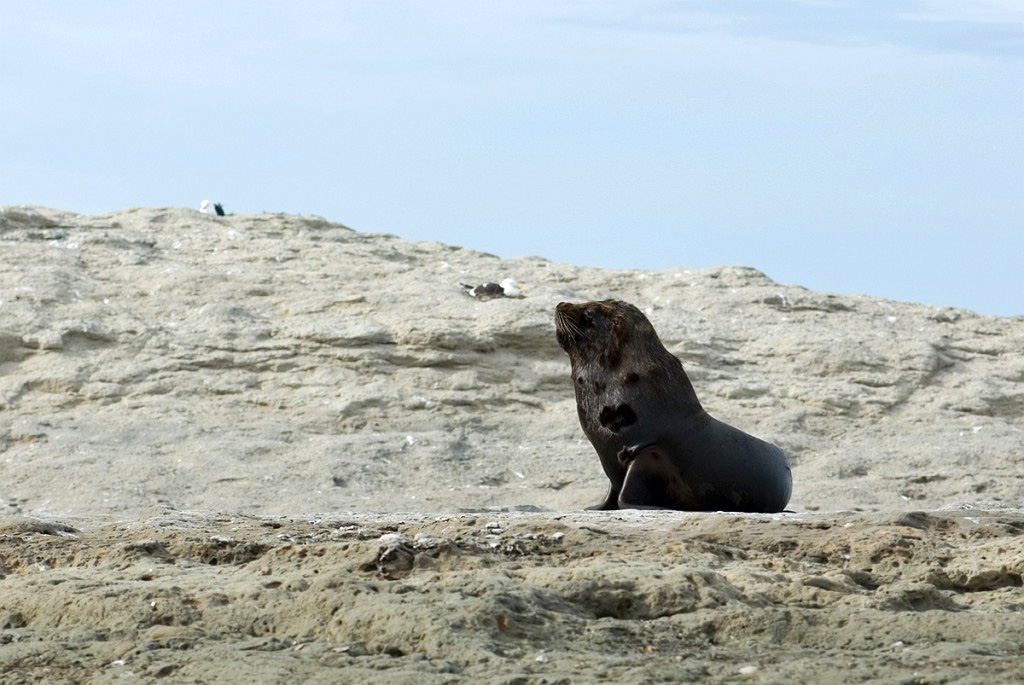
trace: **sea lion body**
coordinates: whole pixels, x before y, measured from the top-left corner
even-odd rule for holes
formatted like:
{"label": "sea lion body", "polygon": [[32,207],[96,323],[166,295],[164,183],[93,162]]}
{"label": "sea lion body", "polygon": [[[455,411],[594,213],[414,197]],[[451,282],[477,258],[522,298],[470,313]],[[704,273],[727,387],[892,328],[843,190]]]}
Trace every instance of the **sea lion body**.
{"label": "sea lion body", "polygon": [[559,344],[570,356],[580,425],[596,450],[610,485],[607,497],[596,509],[657,508],[696,511],[781,512],[791,496],[792,478],[787,458],[780,448],[713,418],[703,409],[679,360],[666,350],[645,315],[633,305],[614,300],[578,304],[560,303],[556,309],[556,331]]}

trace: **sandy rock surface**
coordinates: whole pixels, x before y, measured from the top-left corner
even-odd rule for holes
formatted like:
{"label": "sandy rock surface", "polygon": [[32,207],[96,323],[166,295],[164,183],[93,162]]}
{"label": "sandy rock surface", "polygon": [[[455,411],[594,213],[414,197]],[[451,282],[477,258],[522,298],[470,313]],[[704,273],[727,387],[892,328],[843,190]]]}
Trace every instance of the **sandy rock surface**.
{"label": "sandy rock surface", "polygon": [[[745,266],[648,272],[582,268],[533,258],[503,260],[466,249],[360,233],[316,217],[276,215],[209,216],[185,209],[140,209],[90,217],[40,208],[4,207],[0,217],[0,682],[102,682],[164,678],[186,682],[802,682],[998,682],[1024,678],[1024,511],[1024,318],[991,318],[960,310],[814,292],[775,282]],[[680,358],[709,413],[786,449],[794,469],[793,514],[773,516],[580,511],[603,497],[606,481],[576,418],[568,361],[555,342],[552,317],[557,302],[623,298],[645,310],[668,348]],[[523,298],[477,301],[460,287],[509,277],[523,281]]]}

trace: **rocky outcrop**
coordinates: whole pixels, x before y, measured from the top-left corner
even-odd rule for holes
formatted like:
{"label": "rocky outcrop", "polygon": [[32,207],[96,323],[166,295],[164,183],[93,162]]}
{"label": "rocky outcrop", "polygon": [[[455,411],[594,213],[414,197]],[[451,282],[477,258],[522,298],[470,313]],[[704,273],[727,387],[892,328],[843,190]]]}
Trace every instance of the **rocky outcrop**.
{"label": "rocky outcrop", "polygon": [[[7,207],[0,210],[0,677],[3,683],[123,681],[445,683],[708,682],[1011,682],[1020,677],[1024,512],[1024,321],[856,296],[828,295],[777,283],[745,266],[646,272],[589,269],[528,258],[506,260],[465,249],[360,233],[315,217],[272,215],[215,217],[181,209],[133,210],[92,217],[36,208]],[[794,468],[793,514],[763,515],[650,511],[580,512],[604,495],[605,477],[577,422],[568,361],[553,340],[556,303],[621,298],[644,308],[712,414],[786,448]],[[524,282],[523,298],[476,300],[460,287],[512,276]]]}
{"label": "rocky outcrop", "polygon": [[[38,208],[5,207],[0,215],[0,454],[3,460],[0,512],[135,515],[154,504],[266,514],[329,511],[455,511],[494,507],[579,508],[597,501],[606,487],[597,459],[578,426],[566,359],[554,341],[552,315],[557,302],[617,297],[640,305],[687,371],[711,414],[783,446],[794,465],[793,509],[810,510],[928,508],[978,499],[1008,502],[1023,500],[1024,320],[861,297],[828,295],[777,283],[751,268],[678,269],[658,272],[591,269],[528,258],[508,260],[462,248],[361,233],[316,217],[278,215],[210,216],[186,209],[139,209],[92,217]],[[522,280],[524,298],[478,301],[459,286],[508,277]]]}

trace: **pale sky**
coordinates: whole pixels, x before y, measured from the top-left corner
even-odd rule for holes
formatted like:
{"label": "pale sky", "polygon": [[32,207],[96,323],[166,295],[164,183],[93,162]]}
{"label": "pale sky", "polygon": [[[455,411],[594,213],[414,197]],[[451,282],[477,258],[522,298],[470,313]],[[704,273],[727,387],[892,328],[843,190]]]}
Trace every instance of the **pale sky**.
{"label": "pale sky", "polygon": [[579,265],[655,269],[750,265],[780,282],[836,293],[859,293],[1002,315],[1024,315],[1024,0],[743,0],[431,2],[26,2],[0,1],[0,204],[33,204],[91,214],[144,205],[196,207],[206,197],[238,214],[263,211],[314,214],[363,230],[465,246],[509,257],[532,255]]}

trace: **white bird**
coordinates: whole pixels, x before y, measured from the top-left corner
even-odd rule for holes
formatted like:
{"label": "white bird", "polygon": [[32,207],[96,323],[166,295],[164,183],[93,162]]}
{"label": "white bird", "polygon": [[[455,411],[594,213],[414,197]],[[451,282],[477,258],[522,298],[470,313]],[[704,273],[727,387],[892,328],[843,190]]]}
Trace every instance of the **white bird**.
{"label": "white bird", "polygon": [[462,284],[462,287],[467,289],[467,293],[471,296],[483,300],[502,297],[522,297],[522,283],[516,279],[510,278],[506,278],[499,283],[487,282],[481,285],[473,286]]}
{"label": "white bird", "polygon": [[200,205],[199,212],[206,214],[215,214],[218,216],[224,216],[225,213],[221,204],[219,203],[211,203],[209,199],[204,199]]}

